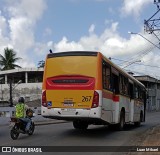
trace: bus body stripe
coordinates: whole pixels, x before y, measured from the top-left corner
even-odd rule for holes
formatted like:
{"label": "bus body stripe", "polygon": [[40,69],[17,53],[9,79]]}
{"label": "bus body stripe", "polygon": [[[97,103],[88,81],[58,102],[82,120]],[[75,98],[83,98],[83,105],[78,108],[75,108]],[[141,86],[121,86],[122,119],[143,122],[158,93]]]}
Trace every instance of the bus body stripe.
{"label": "bus body stripe", "polygon": [[112,93],[103,91],[103,98],[109,99],[114,101],[115,102],[119,102],[119,95],[115,95]]}

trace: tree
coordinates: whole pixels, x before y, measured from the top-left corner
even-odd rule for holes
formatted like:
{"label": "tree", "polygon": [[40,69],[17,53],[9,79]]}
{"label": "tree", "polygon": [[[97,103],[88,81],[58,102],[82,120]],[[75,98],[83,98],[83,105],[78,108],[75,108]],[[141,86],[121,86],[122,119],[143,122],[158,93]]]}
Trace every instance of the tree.
{"label": "tree", "polygon": [[44,68],[45,64],[45,62],[46,61],[42,60],[38,62],[38,68]]}
{"label": "tree", "polygon": [[15,64],[17,61],[21,59],[20,57],[16,57],[16,53],[13,49],[9,49],[8,47],[4,49],[4,56],[0,54],[0,62],[1,70],[8,70],[17,68],[21,68],[21,66]]}

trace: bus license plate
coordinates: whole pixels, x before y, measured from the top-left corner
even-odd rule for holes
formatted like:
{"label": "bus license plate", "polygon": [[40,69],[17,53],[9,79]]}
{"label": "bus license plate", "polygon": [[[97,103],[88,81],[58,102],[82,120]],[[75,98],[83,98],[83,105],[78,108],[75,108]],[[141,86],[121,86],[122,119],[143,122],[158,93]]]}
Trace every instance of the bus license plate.
{"label": "bus license plate", "polygon": [[64,106],[71,107],[73,107],[73,103],[64,103]]}
{"label": "bus license plate", "polygon": [[64,100],[63,105],[67,107],[73,107],[74,106],[73,101],[74,100]]}

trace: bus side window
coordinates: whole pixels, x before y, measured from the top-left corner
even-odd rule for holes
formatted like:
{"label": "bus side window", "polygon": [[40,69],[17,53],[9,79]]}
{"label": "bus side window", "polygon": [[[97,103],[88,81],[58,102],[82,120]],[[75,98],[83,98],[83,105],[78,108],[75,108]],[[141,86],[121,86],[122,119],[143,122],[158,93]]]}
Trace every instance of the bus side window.
{"label": "bus side window", "polygon": [[119,83],[120,89],[120,93],[124,95],[128,95],[128,90],[129,92],[128,87],[129,87],[128,84],[128,79],[122,75],[120,75],[120,85]]}
{"label": "bus side window", "polygon": [[115,94],[119,94],[119,76],[114,74],[112,74],[112,89]]}
{"label": "bus side window", "polygon": [[103,81],[103,89],[107,89],[110,90],[110,78],[111,68],[109,64],[108,64],[104,61],[103,60],[102,70],[104,70],[102,72],[103,76],[102,74],[103,79],[102,83]]}
{"label": "bus side window", "polygon": [[129,95],[131,99],[134,99],[133,86],[133,84],[129,83]]}
{"label": "bus side window", "polygon": [[111,70],[111,90],[114,92],[112,93],[119,94],[119,73],[117,69],[115,69],[112,65]]}
{"label": "bus side window", "polygon": [[119,78],[119,85],[120,93],[123,94],[123,86],[122,75],[120,75]]}
{"label": "bus side window", "polygon": [[140,86],[139,89],[139,99],[142,101],[144,101],[144,93],[142,88]]}
{"label": "bus side window", "polygon": [[127,95],[128,95],[128,79],[125,77],[123,77],[124,82],[123,80],[124,84],[123,82],[124,86],[124,94]]}
{"label": "bus side window", "polygon": [[138,87],[136,85],[134,88],[134,92],[135,96],[134,94],[135,98],[139,99],[138,98]]}

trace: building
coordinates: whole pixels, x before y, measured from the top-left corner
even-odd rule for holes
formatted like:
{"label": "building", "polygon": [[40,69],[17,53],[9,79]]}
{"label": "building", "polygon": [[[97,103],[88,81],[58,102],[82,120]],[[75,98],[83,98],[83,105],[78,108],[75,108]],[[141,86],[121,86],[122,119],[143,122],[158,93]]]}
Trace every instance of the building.
{"label": "building", "polygon": [[17,102],[18,98],[21,96],[25,97],[26,102],[28,102],[36,100],[40,100],[41,96],[42,85],[43,75],[43,68],[19,68],[21,69],[17,69],[2,71],[0,71],[0,101],[9,101],[10,97],[10,88],[12,85],[12,98],[14,103]]}
{"label": "building", "polygon": [[157,79],[147,75],[143,76],[134,76],[135,78],[144,84],[147,90],[148,97],[147,99],[146,110],[149,111],[159,111],[160,109],[160,80]]}

